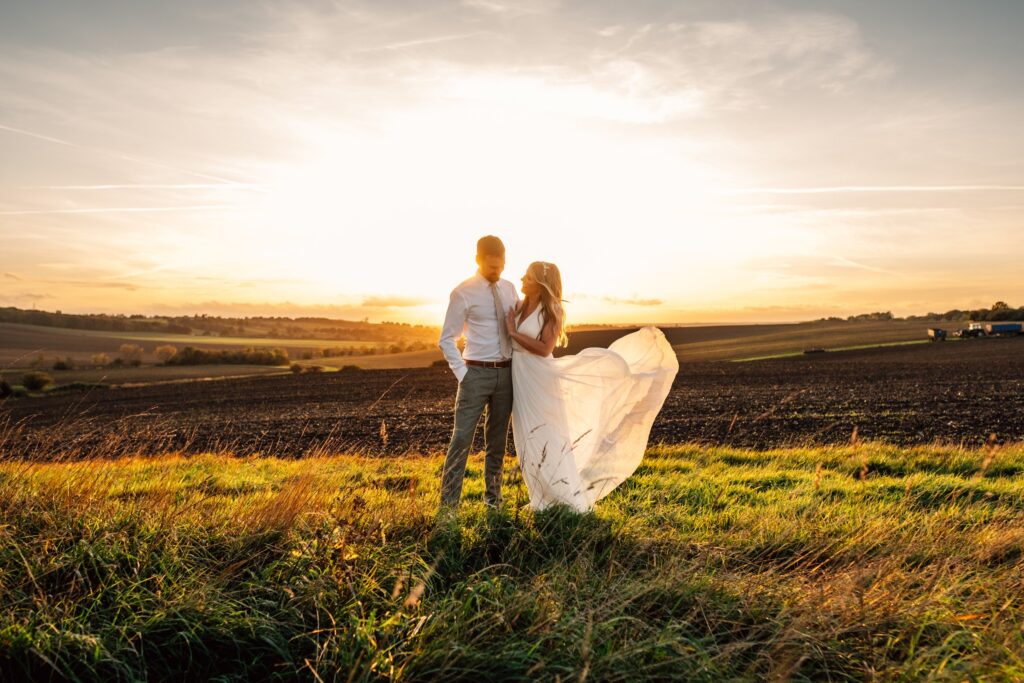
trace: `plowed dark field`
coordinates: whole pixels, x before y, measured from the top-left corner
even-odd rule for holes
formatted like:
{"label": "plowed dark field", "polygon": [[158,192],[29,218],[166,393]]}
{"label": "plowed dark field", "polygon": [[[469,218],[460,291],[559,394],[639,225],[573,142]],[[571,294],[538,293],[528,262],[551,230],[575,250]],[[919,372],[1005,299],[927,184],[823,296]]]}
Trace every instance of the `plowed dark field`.
{"label": "plowed dark field", "polygon": [[[742,363],[716,362],[684,364],[652,432],[651,442],[703,442],[761,448],[798,444],[848,442],[855,427],[860,437],[907,445],[938,441],[978,445],[995,433],[1000,441],[1024,441],[1024,339],[989,339],[842,352]],[[195,451],[229,449],[240,454],[257,452],[299,456],[320,450],[380,453],[432,452],[444,449],[449,436],[456,382],[446,367],[249,378],[113,389],[7,401],[0,405],[0,426],[7,424],[1,446],[9,455],[77,455],[133,449]]]}

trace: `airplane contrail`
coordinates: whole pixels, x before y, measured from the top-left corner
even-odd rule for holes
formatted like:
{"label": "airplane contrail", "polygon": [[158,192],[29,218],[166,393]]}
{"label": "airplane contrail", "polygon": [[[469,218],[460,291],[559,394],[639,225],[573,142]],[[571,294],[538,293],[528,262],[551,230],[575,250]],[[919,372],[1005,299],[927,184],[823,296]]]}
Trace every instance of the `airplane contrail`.
{"label": "airplane contrail", "polygon": [[847,258],[839,256],[832,256],[833,264],[853,268],[866,270],[886,274],[892,274],[892,271],[857,262]]}
{"label": "airplane contrail", "polygon": [[83,147],[74,143],[20,129],[0,124],[0,130],[4,130],[31,137],[67,146],[76,147]]}
{"label": "airplane contrail", "polygon": [[483,34],[478,31],[469,33],[451,35],[392,43],[378,46],[358,49],[352,51],[354,54],[387,50],[397,50],[406,48],[452,41],[459,40]]}
{"label": "airplane contrail", "polygon": [[0,124],[0,129],[10,132],[70,147],[94,151],[109,157],[155,167],[218,182],[224,184],[236,185],[243,184],[232,180],[176,167],[161,163],[99,148],[94,146],[84,145],[18,128]]}

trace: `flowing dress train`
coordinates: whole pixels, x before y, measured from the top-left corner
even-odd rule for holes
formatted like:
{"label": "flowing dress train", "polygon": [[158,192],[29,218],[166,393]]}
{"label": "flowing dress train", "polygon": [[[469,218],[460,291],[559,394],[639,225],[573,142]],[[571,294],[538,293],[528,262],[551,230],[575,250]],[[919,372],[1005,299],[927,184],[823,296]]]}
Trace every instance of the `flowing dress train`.
{"label": "flowing dress train", "polygon": [[[539,510],[560,502],[582,512],[588,510],[632,474],[641,462],[655,417],[663,405],[679,367],[676,354],[662,332],[655,327],[644,327],[613,342],[609,348],[588,348],[575,355],[558,358],[538,356],[514,342],[512,369],[513,393],[513,436],[519,462],[529,493],[531,507]],[[520,332],[535,338],[539,334],[544,320],[540,306],[517,326]]]}

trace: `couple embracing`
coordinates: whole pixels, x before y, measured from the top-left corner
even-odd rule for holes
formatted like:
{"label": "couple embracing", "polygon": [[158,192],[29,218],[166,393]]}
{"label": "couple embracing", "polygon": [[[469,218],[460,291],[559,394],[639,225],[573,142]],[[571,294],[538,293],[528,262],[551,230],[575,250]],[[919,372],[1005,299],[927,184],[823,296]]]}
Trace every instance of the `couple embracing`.
{"label": "couple embracing", "polygon": [[[479,419],[485,413],[485,505],[499,507],[502,499],[502,475],[510,418],[519,464],[534,510],[561,503],[583,513],[634,472],[643,456],[654,419],[662,407],[678,369],[677,356],[659,329],[648,326],[619,339],[606,348],[587,348],[577,354],[553,358],[553,349],[566,344],[561,275],[554,263],[532,262],[522,278],[522,300],[511,282],[501,278],[505,263],[505,247],[499,238],[488,235],[477,241],[477,273],[452,290],[439,345],[459,383],[453,432],[442,473],[441,502],[443,508],[458,507],[467,459]],[[455,341],[465,334],[465,351],[460,354]]]}

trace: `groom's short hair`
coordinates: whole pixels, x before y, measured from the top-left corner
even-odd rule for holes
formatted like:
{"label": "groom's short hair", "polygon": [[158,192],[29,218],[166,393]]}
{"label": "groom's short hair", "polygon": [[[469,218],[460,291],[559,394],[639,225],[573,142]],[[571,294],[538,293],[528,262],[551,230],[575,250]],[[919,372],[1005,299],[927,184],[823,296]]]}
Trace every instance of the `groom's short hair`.
{"label": "groom's short hair", "polygon": [[497,237],[492,235],[488,235],[479,239],[477,243],[477,256],[505,257],[505,247],[501,240]]}

